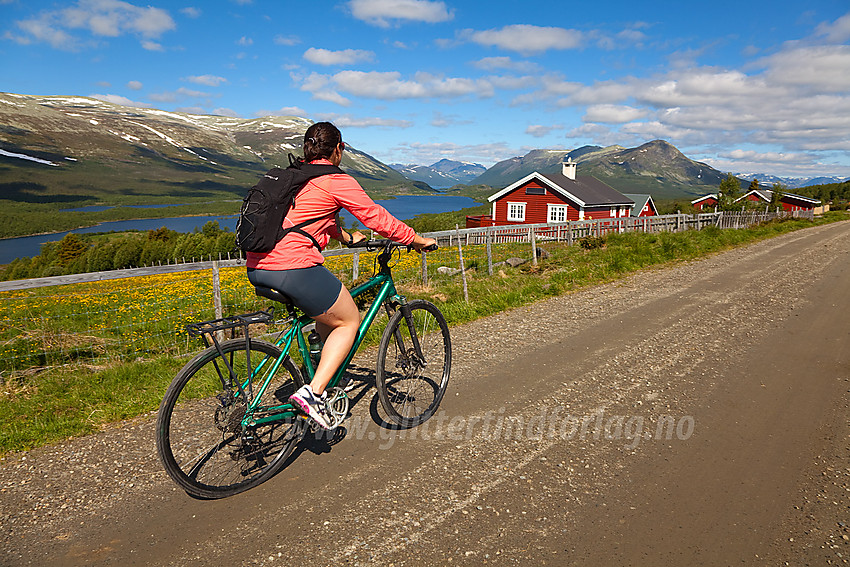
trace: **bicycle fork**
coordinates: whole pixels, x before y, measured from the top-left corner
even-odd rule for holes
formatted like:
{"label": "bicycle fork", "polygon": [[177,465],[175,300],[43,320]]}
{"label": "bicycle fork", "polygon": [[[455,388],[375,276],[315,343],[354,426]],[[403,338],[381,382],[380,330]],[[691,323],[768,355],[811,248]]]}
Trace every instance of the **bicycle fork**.
{"label": "bicycle fork", "polygon": [[[399,307],[407,325],[412,345],[413,354],[415,358],[414,362],[421,367],[427,366],[427,362],[423,354],[411,308],[407,302],[402,302]],[[405,358],[409,358],[407,349],[404,344],[404,340],[400,331],[397,327],[394,331],[394,336],[399,351]]]}

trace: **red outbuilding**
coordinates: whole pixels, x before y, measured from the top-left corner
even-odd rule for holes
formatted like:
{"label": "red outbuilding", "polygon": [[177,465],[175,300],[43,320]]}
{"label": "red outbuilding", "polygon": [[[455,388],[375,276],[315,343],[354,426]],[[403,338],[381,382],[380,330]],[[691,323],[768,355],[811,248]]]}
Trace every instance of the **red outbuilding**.
{"label": "red outbuilding", "polygon": [[636,202],[631,211],[630,217],[642,217],[655,216],[658,214],[657,209],[651,196],[647,194],[624,194],[624,196]]}
{"label": "red outbuilding", "polygon": [[[809,211],[821,206],[821,200],[790,193],[782,193],[779,200],[784,211]],[[762,204],[768,204],[772,201],[773,194],[772,190],[762,189],[756,189],[748,192],[734,202],[745,200]]]}
{"label": "red outbuilding", "polygon": [[562,173],[544,174],[534,172],[489,197],[492,208],[491,215],[467,216],[466,227],[497,226],[519,224],[553,223],[589,219],[607,219],[631,216],[635,201],[593,177],[576,175],[576,164],[570,158],[562,164]]}
{"label": "red outbuilding", "polygon": [[[790,193],[782,193],[780,200],[782,209],[786,211],[810,211],[823,206],[820,200]],[[734,201],[737,203],[744,200],[759,203],[765,205],[770,204],[773,194],[772,190],[764,189],[753,189]],[[718,204],[718,195],[710,194],[691,201],[694,207],[700,210],[710,209],[713,210]]]}
{"label": "red outbuilding", "polygon": [[694,200],[690,202],[696,209],[703,210],[708,209],[713,210],[717,206],[718,202],[718,196],[715,194],[709,194]]}

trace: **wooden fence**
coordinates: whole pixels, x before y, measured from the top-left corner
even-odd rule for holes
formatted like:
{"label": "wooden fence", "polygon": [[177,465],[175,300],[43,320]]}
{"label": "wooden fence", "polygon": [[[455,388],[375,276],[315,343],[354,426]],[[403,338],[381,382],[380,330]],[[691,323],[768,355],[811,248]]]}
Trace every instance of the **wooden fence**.
{"label": "wooden fence", "polygon": [[650,233],[669,232],[679,232],[687,230],[700,230],[709,226],[740,229],[772,220],[786,218],[805,218],[813,220],[814,216],[812,211],[797,211],[757,212],[731,212],[705,213],[693,215],[679,214],[644,217],[631,217],[572,221],[557,223],[514,225],[461,229],[429,233],[428,236],[436,238],[441,246],[456,246],[459,238],[463,245],[485,244],[488,240],[493,243],[520,242],[530,242],[531,240],[564,242],[571,244],[581,238],[589,236],[602,236],[613,233],[638,232]]}

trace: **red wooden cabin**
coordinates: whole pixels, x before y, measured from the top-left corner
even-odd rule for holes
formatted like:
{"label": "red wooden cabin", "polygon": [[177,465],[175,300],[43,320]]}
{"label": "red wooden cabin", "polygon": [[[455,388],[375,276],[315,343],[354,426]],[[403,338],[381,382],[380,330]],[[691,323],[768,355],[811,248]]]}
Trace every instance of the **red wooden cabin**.
{"label": "red wooden cabin", "polygon": [[712,211],[714,210],[718,203],[718,196],[714,194],[709,194],[694,200],[690,202],[695,208],[700,210],[704,210],[708,209]]}
{"label": "red wooden cabin", "polygon": [[[788,211],[809,211],[821,206],[821,201],[817,199],[802,196],[790,193],[783,193],[780,198],[780,202],[783,210]],[[770,203],[773,196],[773,190],[761,189],[752,190],[736,200],[737,202],[745,199],[752,202],[758,202],[765,205]]]}
{"label": "red wooden cabin", "polygon": [[466,227],[497,226],[519,224],[551,223],[590,219],[608,219],[630,216],[636,202],[606,184],[590,176],[576,176],[576,164],[569,160],[563,163],[562,172],[557,174],[544,174],[534,172],[489,197],[492,208],[491,215],[467,216]]}

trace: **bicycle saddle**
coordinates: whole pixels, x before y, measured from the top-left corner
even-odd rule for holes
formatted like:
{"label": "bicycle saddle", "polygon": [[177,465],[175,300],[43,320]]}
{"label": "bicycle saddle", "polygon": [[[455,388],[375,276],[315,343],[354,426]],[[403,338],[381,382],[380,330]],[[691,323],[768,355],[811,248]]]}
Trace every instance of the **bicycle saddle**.
{"label": "bicycle saddle", "polygon": [[292,302],[290,298],[277,290],[271,288],[260,286],[255,286],[255,291],[257,295],[287,305],[292,305]]}

